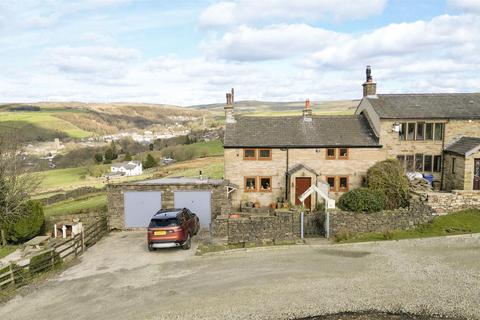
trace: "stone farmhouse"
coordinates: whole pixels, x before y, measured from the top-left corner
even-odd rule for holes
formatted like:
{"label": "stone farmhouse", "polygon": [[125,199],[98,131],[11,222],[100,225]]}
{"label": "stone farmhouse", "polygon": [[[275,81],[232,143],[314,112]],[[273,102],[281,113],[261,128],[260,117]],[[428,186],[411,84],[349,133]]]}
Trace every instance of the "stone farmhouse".
{"label": "stone farmhouse", "polygon": [[[370,67],[367,67],[362,99],[354,115],[343,116],[313,116],[308,99],[302,114],[295,116],[261,117],[234,115],[234,93],[227,93],[227,103],[225,107],[226,124],[224,145],[225,168],[224,177],[239,188],[231,194],[233,208],[245,202],[258,202],[263,207],[282,200],[299,205],[298,197],[312,185],[324,182],[330,186],[330,196],[337,198],[344,192],[361,186],[367,170],[376,162],[387,159],[398,159],[408,173],[414,171],[433,176],[434,184],[444,190],[480,190],[480,94],[475,93],[435,94],[377,94]],[[304,202],[307,208],[313,208],[318,201],[314,194]]]}
{"label": "stone farmhouse", "polygon": [[118,174],[128,176],[134,176],[141,175],[143,171],[142,168],[142,163],[139,161],[129,161],[127,162],[117,163],[111,165],[111,173],[116,174]]}

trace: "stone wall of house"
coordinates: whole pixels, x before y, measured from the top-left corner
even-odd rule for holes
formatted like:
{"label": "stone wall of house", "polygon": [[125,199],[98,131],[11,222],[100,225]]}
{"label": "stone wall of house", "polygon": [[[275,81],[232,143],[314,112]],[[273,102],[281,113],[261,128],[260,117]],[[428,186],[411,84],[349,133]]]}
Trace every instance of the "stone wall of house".
{"label": "stone wall of house", "polygon": [[[465,158],[454,154],[444,153],[444,173],[443,190],[448,191],[459,189],[461,190],[465,188],[466,183],[465,178]],[[453,158],[455,160],[454,171],[453,168]],[[473,176],[472,179],[473,182]]]}
{"label": "stone wall of house", "polygon": [[385,211],[373,213],[360,213],[348,212],[337,210],[330,212],[330,232],[331,236],[343,233],[381,232],[392,230],[407,230],[412,229],[416,226],[430,222],[434,217],[434,213],[430,207],[424,204],[419,204],[410,205],[410,208],[403,208],[389,211]]}
{"label": "stone wall of house", "polygon": [[[272,159],[267,161],[255,160],[243,160],[243,148],[224,150],[225,164],[225,178],[240,188],[232,193],[232,204],[233,208],[239,208],[241,203],[249,201],[258,202],[263,206],[268,206],[279,198],[285,199],[286,189],[290,191],[287,200],[293,201],[295,194],[295,179],[290,179],[288,187],[286,183],[287,159],[287,150],[272,149]],[[377,162],[385,159],[385,154],[380,148],[349,148],[349,160],[326,160],[326,148],[318,149],[288,149],[288,169],[298,164],[302,164],[314,170],[319,176],[313,175],[312,184],[316,183],[315,179],[326,181],[327,176],[348,176],[350,189],[360,187],[368,168]],[[245,177],[271,177],[272,192],[246,192],[245,187]],[[296,176],[301,175],[310,176],[309,171],[296,173]],[[337,192],[330,193],[335,199],[343,193]],[[315,200],[313,196],[312,206],[315,207]]]}
{"label": "stone wall of house", "polygon": [[228,202],[226,198],[226,193],[223,185],[197,184],[183,184],[159,185],[123,184],[119,184],[117,185],[109,185],[107,189],[107,196],[109,223],[111,229],[125,229],[124,202],[124,193],[128,191],[158,191],[162,192],[162,208],[174,208],[174,192],[177,191],[193,190],[198,191],[212,191],[211,202],[212,220],[223,211],[228,210]]}
{"label": "stone wall of house", "polygon": [[437,215],[443,215],[461,210],[468,209],[480,208],[480,191],[464,190],[455,190],[450,193],[444,192],[433,192],[427,193],[427,205],[431,207]]}

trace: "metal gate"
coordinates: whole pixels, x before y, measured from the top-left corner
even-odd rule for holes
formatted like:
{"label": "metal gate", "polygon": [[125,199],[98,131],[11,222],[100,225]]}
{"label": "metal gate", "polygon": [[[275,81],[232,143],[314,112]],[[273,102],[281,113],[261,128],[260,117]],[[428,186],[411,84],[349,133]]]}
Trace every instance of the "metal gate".
{"label": "metal gate", "polygon": [[161,209],[162,205],[161,192],[147,191],[141,192],[125,192],[124,199],[125,227],[130,228],[147,227],[152,217],[157,211]]}
{"label": "metal gate", "polygon": [[208,228],[210,227],[211,219],[211,191],[174,191],[174,204],[175,208],[187,208],[194,213],[199,217],[201,227]]}

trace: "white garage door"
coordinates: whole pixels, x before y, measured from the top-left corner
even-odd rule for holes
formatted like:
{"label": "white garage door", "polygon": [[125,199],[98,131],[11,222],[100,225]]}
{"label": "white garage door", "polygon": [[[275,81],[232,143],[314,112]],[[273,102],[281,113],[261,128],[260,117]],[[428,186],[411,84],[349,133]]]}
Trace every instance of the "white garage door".
{"label": "white garage door", "polygon": [[157,211],[161,209],[161,192],[154,192],[146,191],[144,192],[125,192],[124,197],[125,221],[125,227],[130,228],[143,227],[147,227],[152,217]]}
{"label": "white garage door", "polygon": [[175,208],[187,208],[198,216],[200,221],[200,225],[205,228],[209,228],[211,220],[211,191],[175,191],[174,194],[174,204]]}

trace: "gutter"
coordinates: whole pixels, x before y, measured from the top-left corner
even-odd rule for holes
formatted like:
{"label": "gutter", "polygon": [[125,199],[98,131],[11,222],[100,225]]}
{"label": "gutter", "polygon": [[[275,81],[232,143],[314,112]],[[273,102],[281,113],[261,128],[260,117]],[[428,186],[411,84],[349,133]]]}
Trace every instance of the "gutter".
{"label": "gutter", "polygon": [[285,201],[289,200],[288,199],[289,187],[289,176],[288,172],[289,162],[289,150],[290,149],[286,148],[286,161],[285,178]]}
{"label": "gutter", "polygon": [[441,163],[442,167],[441,178],[441,190],[445,189],[444,188],[444,173],[445,169],[444,162],[445,149],[444,151],[445,143],[445,138],[446,126],[448,122],[449,121],[445,122],[443,127],[442,142],[442,146]]}

